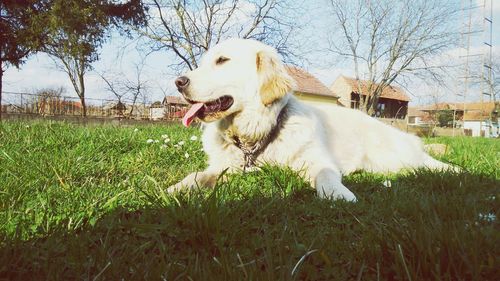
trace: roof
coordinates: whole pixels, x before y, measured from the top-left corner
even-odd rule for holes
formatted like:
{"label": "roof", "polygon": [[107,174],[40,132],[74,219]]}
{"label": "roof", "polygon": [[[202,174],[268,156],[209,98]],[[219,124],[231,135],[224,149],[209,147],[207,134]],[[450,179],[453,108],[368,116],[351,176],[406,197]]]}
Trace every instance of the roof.
{"label": "roof", "polygon": [[423,111],[422,110],[420,107],[408,107],[408,110],[407,115],[409,116],[422,117],[428,115],[428,113]]}
{"label": "roof", "polygon": [[[460,108],[461,107],[457,107],[456,104],[452,103],[435,103],[437,104],[428,105],[420,107],[420,110],[429,112],[430,111],[436,111],[451,110],[455,110],[455,109],[459,110]],[[463,103],[461,108],[463,109]]]}
{"label": "roof", "polygon": [[82,106],[81,102],[79,101],[67,101],[63,100],[62,103],[63,105],[76,107],[77,108],[81,108]]}
{"label": "roof", "polygon": [[[389,99],[404,101],[410,101],[410,97],[400,87],[394,86],[388,85],[390,86],[385,87],[380,97],[384,98]],[[358,80],[360,83],[361,90],[364,96],[368,91],[368,87],[370,84],[370,82],[365,80],[359,80],[341,75],[344,79],[349,85],[353,93],[358,93]],[[373,84],[372,88],[377,85],[378,84]]]}
{"label": "roof", "polygon": [[[500,107],[500,103],[498,101],[496,104],[493,102],[485,102],[483,103],[477,102],[473,103],[466,103],[465,106],[466,110],[481,110],[489,113],[494,111],[496,107]],[[463,102],[462,104],[458,103],[457,105],[457,109],[463,108]]]}
{"label": "roof", "polygon": [[407,116],[410,117],[419,117],[421,121],[419,122],[431,123],[435,122],[433,117],[429,112],[421,110],[421,107],[409,107],[408,110]]}
{"label": "roof", "polygon": [[286,66],[288,73],[296,82],[296,84],[293,90],[299,92],[311,94],[321,96],[332,97],[337,98],[337,96],[326,86],[321,82],[314,76],[306,71],[300,68],[292,66]]}
{"label": "roof", "polygon": [[[494,111],[496,106],[494,102],[486,102],[482,103],[478,102],[477,102],[472,103],[438,103],[421,107],[420,110],[427,111],[432,111],[451,110],[464,111],[464,106],[466,111],[478,111],[482,110],[488,112],[492,112]],[[500,106],[498,103],[497,101],[497,106]]]}
{"label": "roof", "polygon": [[488,102],[482,103],[478,102],[468,103],[446,103],[445,102],[419,107],[413,107],[409,108],[408,115],[411,116],[421,116],[421,113],[430,113],[436,111],[457,110],[455,111],[463,113],[465,107],[465,112],[462,119],[470,121],[487,120],[490,118],[490,114],[492,114],[495,112],[496,108],[500,108],[500,103]]}
{"label": "roof", "polygon": [[490,119],[490,115],[488,112],[482,111],[466,111],[463,118],[464,121],[481,121],[488,120]]}
{"label": "roof", "polygon": [[188,105],[188,103],[185,99],[180,96],[165,96],[164,101],[163,99],[163,104],[177,104]]}
{"label": "roof", "polygon": [[[481,103],[476,102],[474,103],[466,103],[465,106],[464,120],[470,120],[468,121],[479,120],[489,120],[492,114],[498,114],[498,110],[500,109],[500,102],[489,102]],[[457,109],[463,109],[465,104],[457,104]]]}
{"label": "roof", "polygon": [[420,110],[425,111],[434,111],[451,110],[464,111],[464,107],[466,112],[473,111],[483,111],[488,113],[488,114],[494,111],[496,107],[500,107],[500,103],[495,104],[494,102],[486,102],[482,103],[478,102],[474,102],[472,103],[438,103],[421,107]]}

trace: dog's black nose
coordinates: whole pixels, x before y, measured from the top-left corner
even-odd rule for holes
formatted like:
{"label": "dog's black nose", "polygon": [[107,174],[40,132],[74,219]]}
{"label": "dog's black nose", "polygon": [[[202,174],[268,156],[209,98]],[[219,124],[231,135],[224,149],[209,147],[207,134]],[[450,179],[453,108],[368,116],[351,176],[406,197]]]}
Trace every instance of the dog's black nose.
{"label": "dog's black nose", "polygon": [[175,80],[175,84],[179,92],[183,92],[189,84],[190,81],[188,77],[184,76],[180,76]]}

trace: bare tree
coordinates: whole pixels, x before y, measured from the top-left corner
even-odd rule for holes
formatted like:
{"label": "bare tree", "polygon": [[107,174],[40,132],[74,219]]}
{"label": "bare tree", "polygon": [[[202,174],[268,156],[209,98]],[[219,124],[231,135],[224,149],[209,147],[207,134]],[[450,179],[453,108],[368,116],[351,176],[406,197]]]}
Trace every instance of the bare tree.
{"label": "bare tree", "polygon": [[138,62],[134,64],[133,78],[128,78],[126,74],[122,72],[118,73],[99,73],[100,76],[106,84],[106,89],[114,95],[118,99],[118,103],[122,104],[123,102],[128,101],[131,105],[129,113],[131,117],[136,106],[137,101],[142,97],[144,104],[147,99],[147,93],[149,86],[149,81],[143,79],[143,71],[145,64],[145,59],[143,58]]}
{"label": "bare tree", "polygon": [[142,79],[142,75],[145,64],[144,59],[139,62],[134,64],[135,71],[133,79],[127,79],[124,85],[126,90],[129,94],[132,105],[129,115],[131,116],[136,105],[138,99],[141,98],[143,99],[143,103],[145,104],[147,100],[147,91],[149,87],[148,85],[149,81]]}
{"label": "bare tree", "polygon": [[[333,18],[337,26],[338,33],[332,36],[330,42],[330,51],[345,58],[351,59],[353,63],[355,76],[358,82],[358,92],[360,96],[360,109],[368,114],[373,115],[376,109],[380,96],[384,89],[394,83],[402,82],[407,76],[431,79],[437,82],[443,82],[443,71],[447,66],[434,63],[434,58],[455,43],[458,33],[449,25],[456,10],[445,0],[436,1],[418,0],[373,1],[367,0],[329,0]],[[367,86],[364,93],[360,81],[361,77],[368,81]]]}
{"label": "bare tree", "polygon": [[[500,55],[492,55],[491,66],[489,61],[485,61],[487,54],[479,52],[468,59],[467,65],[469,66],[465,75],[463,69],[459,69],[460,72],[456,74],[457,77],[468,78],[468,90],[475,90],[469,92],[469,95],[475,95],[475,99],[480,99],[482,94],[484,100],[490,100],[489,94],[491,91],[491,101],[497,101],[500,97]],[[461,83],[462,88],[465,86]],[[489,71],[491,71],[491,77],[489,72]]]}
{"label": "bare tree", "polygon": [[42,115],[49,114],[65,113],[65,106],[63,96],[64,93],[66,93],[66,89],[61,86],[56,88],[45,88],[37,90],[34,94],[35,99],[33,102],[37,104],[38,109],[38,113]]}
{"label": "bare tree", "polygon": [[495,102],[500,100],[500,56],[493,58],[493,62],[491,66],[492,68],[492,82],[491,80],[492,86],[491,84],[492,92],[492,98]]}
{"label": "bare tree", "polygon": [[120,75],[115,73],[105,72],[101,72],[103,73],[98,73],[98,74],[105,83],[106,85],[106,90],[114,95],[118,101],[118,103],[122,103],[122,102],[123,97],[128,93],[123,89],[123,84],[119,82],[122,80],[118,77],[123,77],[123,75]]}
{"label": "bare tree", "polygon": [[180,59],[180,63],[171,65],[178,69],[186,68],[193,69],[198,66],[199,58],[211,45],[216,44],[220,41],[229,37],[252,38],[265,42],[276,47],[281,54],[286,58],[293,56],[292,47],[289,43],[290,34],[298,27],[290,13],[293,9],[288,1],[282,0],[202,0],[198,1],[178,0],[152,0],[148,3],[150,13],[147,28],[139,31],[144,37],[148,38],[153,45],[153,50],[167,50],[172,52]]}

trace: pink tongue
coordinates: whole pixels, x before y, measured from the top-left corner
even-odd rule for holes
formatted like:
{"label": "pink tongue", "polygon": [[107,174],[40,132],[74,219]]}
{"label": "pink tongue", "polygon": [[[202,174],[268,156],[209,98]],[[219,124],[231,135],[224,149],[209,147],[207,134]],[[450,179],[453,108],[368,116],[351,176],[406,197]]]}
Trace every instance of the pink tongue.
{"label": "pink tongue", "polygon": [[182,122],[185,127],[189,127],[189,126],[196,117],[198,112],[201,110],[204,105],[203,103],[195,103],[197,104],[193,104],[188,111],[184,116],[182,120]]}

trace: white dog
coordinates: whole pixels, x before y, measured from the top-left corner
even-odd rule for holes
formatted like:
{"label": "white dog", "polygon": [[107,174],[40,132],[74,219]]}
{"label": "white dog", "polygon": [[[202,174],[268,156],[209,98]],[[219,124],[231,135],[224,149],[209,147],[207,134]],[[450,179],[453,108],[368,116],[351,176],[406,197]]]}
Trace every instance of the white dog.
{"label": "white dog", "polygon": [[356,201],[355,195],[341,183],[342,174],[348,174],[357,170],[364,170],[376,172],[395,172],[405,168],[427,167],[433,169],[445,169],[449,166],[432,158],[425,152],[419,139],[380,122],[358,111],[340,107],[312,107],[298,101],[291,93],[294,81],[288,74],[277,53],[273,48],[254,40],[230,39],[213,47],[203,56],[200,67],[175,80],[178,89],[192,106],[182,120],[186,127],[196,118],[206,123],[202,137],[204,149],[209,159],[208,168],[204,171],[192,173],[177,184],[169,188],[168,192],[199,186],[213,186],[219,174],[224,170],[235,171],[243,170],[264,162],[285,165],[297,170],[303,171],[320,197]]}

